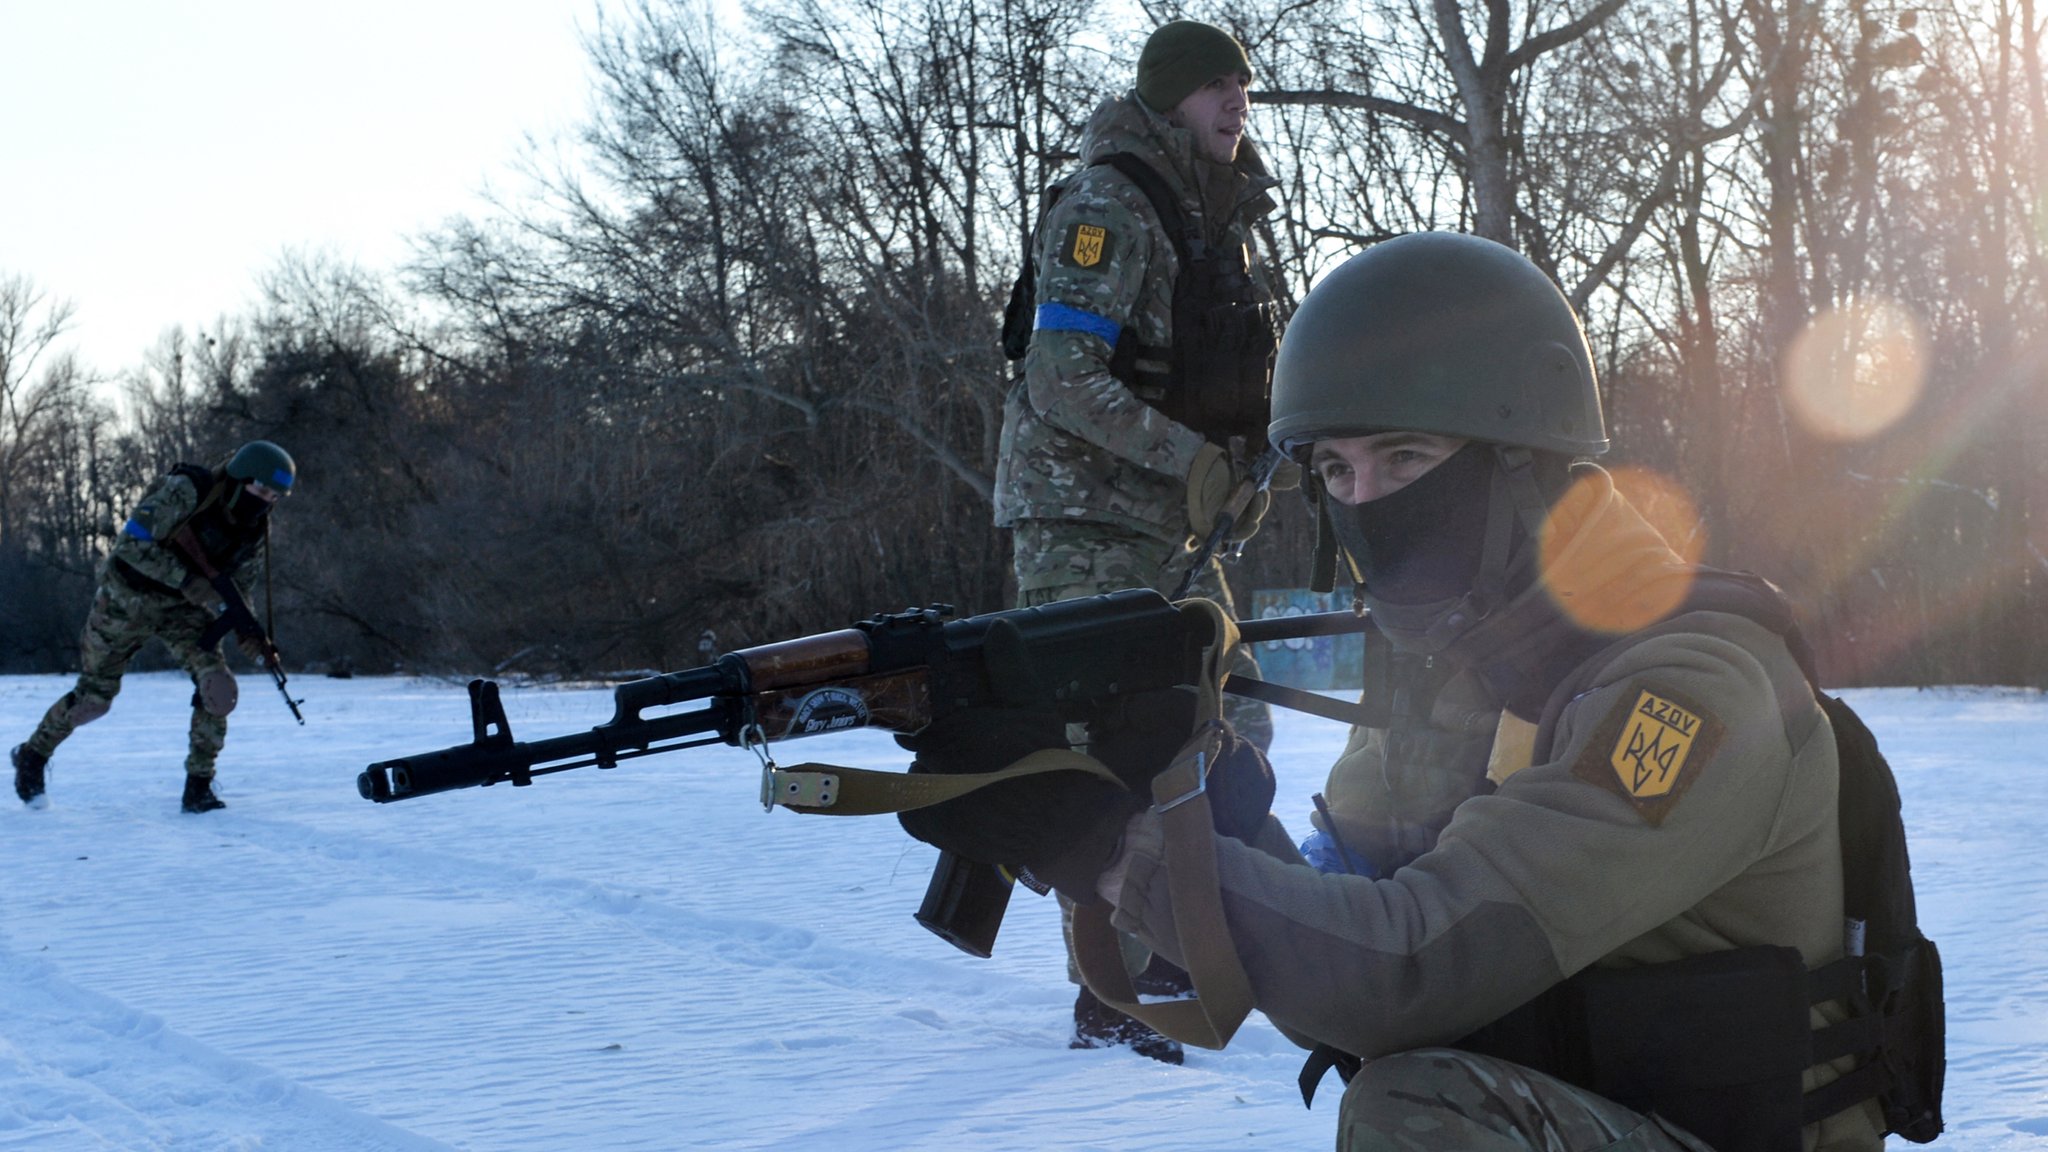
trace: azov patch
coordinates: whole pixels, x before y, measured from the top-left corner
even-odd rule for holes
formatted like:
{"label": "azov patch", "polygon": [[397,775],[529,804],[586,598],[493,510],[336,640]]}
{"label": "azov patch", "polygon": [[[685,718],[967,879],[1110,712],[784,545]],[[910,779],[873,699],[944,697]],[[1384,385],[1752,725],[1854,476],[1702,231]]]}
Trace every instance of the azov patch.
{"label": "azov patch", "polygon": [[1573,768],[1575,776],[1613,791],[1632,804],[1651,825],[1660,825],[1715,751],[1723,734],[1719,720],[1677,694],[1641,687],[1631,696],[1625,696],[1601,723]]}
{"label": "azov patch", "polygon": [[1108,244],[1109,234],[1105,228],[1097,225],[1075,223],[1070,228],[1061,248],[1061,253],[1067,263],[1079,268],[1093,268],[1103,261]]}

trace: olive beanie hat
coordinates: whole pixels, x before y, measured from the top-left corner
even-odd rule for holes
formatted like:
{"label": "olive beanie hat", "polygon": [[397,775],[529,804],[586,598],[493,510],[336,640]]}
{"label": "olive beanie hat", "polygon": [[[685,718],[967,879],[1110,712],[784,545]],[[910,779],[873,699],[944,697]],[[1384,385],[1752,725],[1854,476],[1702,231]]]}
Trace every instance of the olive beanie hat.
{"label": "olive beanie hat", "polygon": [[1189,95],[1218,76],[1237,73],[1249,75],[1253,72],[1243,46],[1224,29],[1201,21],[1175,20],[1158,27],[1147,40],[1138,61],[1136,91],[1148,107],[1161,114],[1172,110]]}

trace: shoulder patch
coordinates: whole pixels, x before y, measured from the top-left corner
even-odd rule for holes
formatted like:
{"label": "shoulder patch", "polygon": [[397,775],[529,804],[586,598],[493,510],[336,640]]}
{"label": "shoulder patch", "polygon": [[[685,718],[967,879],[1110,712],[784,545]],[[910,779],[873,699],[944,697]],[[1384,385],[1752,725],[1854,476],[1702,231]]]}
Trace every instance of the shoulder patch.
{"label": "shoulder patch", "polygon": [[1722,722],[1685,698],[1667,690],[1639,687],[1623,698],[1599,725],[1572,769],[1576,777],[1612,791],[1631,803],[1652,826],[1659,826],[1715,753],[1723,733]]}
{"label": "shoulder patch", "polygon": [[1109,247],[1110,235],[1107,229],[1100,225],[1076,222],[1069,226],[1060,246],[1060,258],[1063,263],[1080,268],[1093,268],[1101,264]]}

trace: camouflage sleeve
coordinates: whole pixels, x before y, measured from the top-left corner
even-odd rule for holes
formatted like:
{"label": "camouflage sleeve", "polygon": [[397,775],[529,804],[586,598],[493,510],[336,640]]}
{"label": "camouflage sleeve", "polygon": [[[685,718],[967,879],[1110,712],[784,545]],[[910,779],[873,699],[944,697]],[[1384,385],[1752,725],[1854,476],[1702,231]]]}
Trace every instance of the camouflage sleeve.
{"label": "camouflage sleeve", "polygon": [[[1808,694],[1796,713],[1787,704],[1797,669],[1774,638],[1757,629],[1741,643],[1696,633],[1635,645],[1567,709],[1551,759],[1516,772],[1496,793],[1466,801],[1436,847],[1387,879],[1325,874],[1279,861],[1219,836],[1214,842],[1225,915],[1260,1010],[1291,1031],[1366,1057],[1456,1040],[1596,960],[1649,962],[1747,944],[1795,944],[1810,955],[1840,935],[1839,855],[1830,885],[1825,859],[1833,842],[1833,741]],[[1127,828],[1115,922],[1178,961],[1181,957],[1157,817],[1145,812]]]}
{"label": "camouflage sleeve", "polygon": [[171,474],[159,479],[146,491],[122,529],[123,537],[145,544],[162,543],[165,537],[176,525],[193,511],[198,502],[198,493],[192,482],[182,475]]}
{"label": "camouflage sleeve", "polygon": [[1151,217],[1116,197],[1104,178],[1088,179],[1086,174],[1046,214],[1039,241],[1036,325],[1025,364],[1029,403],[1044,422],[1133,465],[1182,479],[1189,471],[1204,438],[1144,402],[1109,372],[1109,362],[1119,334],[1139,324],[1146,309],[1170,311],[1171,288],[1153,284]]}

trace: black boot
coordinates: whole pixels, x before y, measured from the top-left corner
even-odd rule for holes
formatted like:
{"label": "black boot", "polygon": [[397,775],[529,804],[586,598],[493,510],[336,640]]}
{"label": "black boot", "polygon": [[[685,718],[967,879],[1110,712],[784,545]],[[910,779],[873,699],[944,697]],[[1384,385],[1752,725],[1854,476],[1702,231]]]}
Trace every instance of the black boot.
{"label": "black boot", "polygon": [[1187,998],[1193,994],[1192,980],[1186,970],[1154,953],[1145,969],[1132,978],[1134,990],[1142,996],[1169,999]]}
{"label": "black boot", "polygon": [[17,745],[12,749],[10,757],[14,771],[14,785],[16,793],[23,803],[32,808],[43,808],[47,805],[45,768],[47,761],[46,757],[27,749],[25,745]]}
{"label": "black boot", "polygon": [[1107,1007],[1084,985],[1080,990],[1075,1006],[1075,1034],[1068,1047],[1075,1049],[1102,1048],[1121,1045],[1129,1047],[1140,1054],[1167,1064],[1181,1065],[1185,1056],[1179,1043],[1155,1031],[1146,1024]]}
{"label": "black boot", "polygon": [[211,777],[201,777],[187,774],[182,800],[182,810],[187,813],[201,813],[226,808],[225,803],[214,794],[211,785]]}

